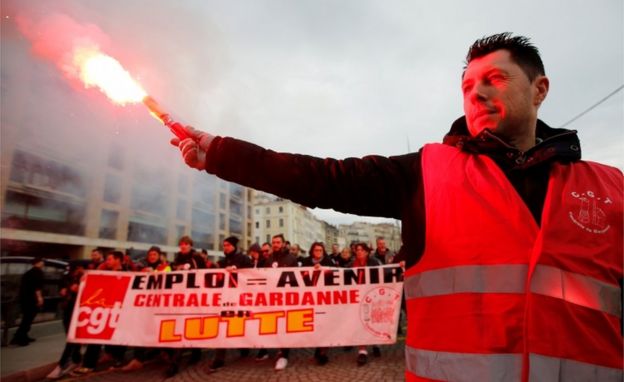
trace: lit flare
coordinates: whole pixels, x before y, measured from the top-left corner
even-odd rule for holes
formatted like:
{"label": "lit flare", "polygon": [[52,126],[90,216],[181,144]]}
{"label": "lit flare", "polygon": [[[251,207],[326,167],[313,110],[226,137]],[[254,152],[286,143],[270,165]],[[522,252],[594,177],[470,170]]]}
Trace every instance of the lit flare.
{"label": "lit flare", "polygon": [[87,88],[92,87],[97,87],[114,102],[121,105],[142,102],[150,111],[150,113],[168,127],[178,138],[183,139],[188,137],[182,124],[173,120],[160,106],[153,98],[149,96],[136,80],[129,74],[117,60],[110,56],[105,54],[94,48],[78,48],[74,53],[73,59],[78,71],[78,75]]}

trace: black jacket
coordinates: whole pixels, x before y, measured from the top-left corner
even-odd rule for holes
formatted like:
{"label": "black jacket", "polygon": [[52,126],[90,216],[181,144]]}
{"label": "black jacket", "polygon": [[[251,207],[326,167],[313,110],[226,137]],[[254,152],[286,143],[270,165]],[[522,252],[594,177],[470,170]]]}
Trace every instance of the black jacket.
{"label": "black jacket", "polygon": [[277,263],[277,267],[297,267],[298,265],[297,258],[292,254],[285,248],[281,251],[277,252],[273,252],[266,262],[266,267],[273,267],[273,263]]}
{"label": "black jacket", "polygon": [[176,252],[175,259],[172,265],[172,270],[184,270],[179,268],[180,266],[184,266],[185,264],[189,264],[189,269],[201,269],[206,268],[206,264],[203,258],[193,249],[188,253],[184,254],[180,252]]}
{"label": "black jacket", "polygon": [[218,261],[218,266],[221,268],[225,268],[229,266],[234,266],[237,268],[251,268],[253,265],[251,260],[249,256],[242,254],[239,252],[234,252],[230,254],[226,254],[224,258],[223,258]]}
{"label": "black jacket", "polygon": [[[328,158],[324,159],[300,154],[279,153],[242,141],[231,138],[216,137],[209,148],[206,161],[207,171],[224,179],[286,198],[309,207],[332,208],[339,212],[401,219],[403,247],[407,268],[416,263],[423,254],[425,233],[425,209],[420,152],[391,157],[373,156],[340,160]],[[455,146],[468,153],[483,154],[492,158],[504,172],[526,204],[539,224],[545,197],[551,164],[555,162],[567,162],[580,160],[580,144],[575,131],[551,128],[538,119],[536,130],[539,144],[524,153],[508,145],[486,129],[477,138],[469,135],[464,116],[453,123],[450,131],[443,140],[445,144]],[[284,182],[283,179],[297,179],[297,182]],[[236,153],[236,160],[232,160],[232,153]]]}

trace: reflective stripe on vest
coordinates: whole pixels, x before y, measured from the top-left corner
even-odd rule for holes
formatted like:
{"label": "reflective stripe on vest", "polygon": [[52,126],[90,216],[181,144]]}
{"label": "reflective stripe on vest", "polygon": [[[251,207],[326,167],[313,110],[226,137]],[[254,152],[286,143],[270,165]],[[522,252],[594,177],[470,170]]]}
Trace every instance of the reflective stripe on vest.
{"label": "reflective stripe on vest", "polygon": [[[481,354],[442,352],[419,349],[406,346],[406,367],[409,372],[419,377],[437,380],[448,381],[515,381],[521,379],[522,359],[521,354]],[[529,381],[598,381],[602,382],[621,381],[624,376],[622,370],[566,359],[551,357],[535,354],[530,354]]]}
{"label": "reflective stripe on vest", "polygon": [[[405,278],[405,293],[407,299],[422,297],[427,297],[460,293],[525,293],[525,289],[528,267],[524,264],[510,264],[506,265],[475,265],[457,266],[422,272]],[[618,317],[622,316],[622,293],[619,286],[611,285],[591,277],[561,270],[554,267],[543,265],[536,265],[531,284],[531,292],[557,298],[575,304],[604,312]]]}
{"label": "reflective stripe on vest", "polygon": [[522,359],[521,354],[477,354],[442,352],[417,349],[406,345],[406,367],[408,371],[420,377],[444,381],[517,381],[521,379]]}
{"label": "reflective stripe on vest", "polygon": [[617,369],[585,363],[573,360],[545,356],[537,354],[530,354],[530,358],[529,381],[533,382],[544,381],[580,381],[621,382],[624,375],[622,369]]}

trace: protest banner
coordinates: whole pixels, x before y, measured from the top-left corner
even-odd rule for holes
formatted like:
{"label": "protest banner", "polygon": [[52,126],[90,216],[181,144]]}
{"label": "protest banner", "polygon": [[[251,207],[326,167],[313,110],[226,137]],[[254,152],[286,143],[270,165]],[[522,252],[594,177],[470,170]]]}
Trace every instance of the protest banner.
{"label": "protest banner", "polygon": [[192,347],[223,348],[348,346],[374,344],[390,344],[395,342],[402,295],[403,273],[398,264],[378,267],[354,268],[280,268],[242,269],[232,272],[224,270],[202,270],[171,272],[123,272],[89,271],[82,280],[67,339],[72,342],[154,347]]}

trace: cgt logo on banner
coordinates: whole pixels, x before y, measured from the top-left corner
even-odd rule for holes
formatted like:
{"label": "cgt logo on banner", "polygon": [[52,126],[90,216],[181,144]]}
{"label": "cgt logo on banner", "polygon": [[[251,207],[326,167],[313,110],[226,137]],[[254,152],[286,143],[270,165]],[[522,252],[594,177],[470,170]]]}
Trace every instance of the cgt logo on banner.
{"label": "cgt logo on banner", "polygon": [[123,307],[123,303],[132,277],[115,274],[111,275],[101,274],[87,274],[81,290],[78,307],[75,311],[73,321],[76,338],[106,340],[110,340],[113,336]]}
{"label": "cgt logo on banner", "polygon": [[70,342],[155,347],[203,347],[224,348],[257,347],[312,347],[390,344],[395,342],[402,295],[403,271],[397,264],[375,267],[353,268],[284,268],[240,269],[236,272],[221,270],[203,270],[168,272],[121,272],[89,271],[81,283],[77,306],[74,310],[68,337]]}

